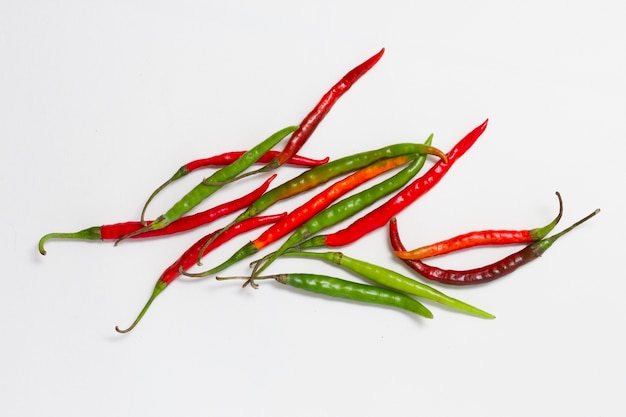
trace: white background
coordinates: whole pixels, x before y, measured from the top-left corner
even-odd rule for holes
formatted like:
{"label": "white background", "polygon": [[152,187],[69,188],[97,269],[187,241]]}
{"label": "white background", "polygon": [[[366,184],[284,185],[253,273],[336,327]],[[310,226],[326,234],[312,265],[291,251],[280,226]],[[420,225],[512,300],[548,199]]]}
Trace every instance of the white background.
{"label": "white background", "polygon": [[[2,290],[0,294],[0,414],[8,416],[206,416],[366,416],[400,414],[432,416],[624,416],[625,372],[623,238],[625,227],[623,148],[626,137],[626,38],[619,1],[454,2],[375,1],[140,1],[0,1],[0,165]],[[397,142],[421,141],[434,132],[434,144],[445,150],[488,117],[488,130],[433,191],[397,216],[405,245],[415,247],[463,232],[488,228],[530,228],[544,225],[557,213],[555,190],[563,195],[566,210],[558,231],[600,206],[600,215],[557,242],[543,257],[499,281],[472,288],[442,288],[446,292],[496,314],[496,320],[482,320],[429,304],[436,317],[429,321],[399,311],[310,296],[265,281],[259,290],[241,289],[239,282],[177,281],[160,297],[133,333],[117,335],[114,325],[128,325],[144,303],[160,273],[200,236],[226,223],[230,218],[173,238],[121,243],[50,241],[46,258],[36,251],[41,235],[137,218],[146,196],[186,161],[227,151],[247,149],[282,127],[299,122],[332,83],[383,46],[387,50],[380,62],[339,101],[300,153],[335,158]],[[411,274],[391,253],[384,228],[341,250],[347,254]],[[472,250],[432,261],[440,266],[469,268],[497,260],[513,248]],[[267,272],[317,272],[358,279],[320,261],[277,261]],[[210,171],[194,174],[164,192],[150,207],[150,218],[159,214]],[[229,187],[204,204],[203,209],[243,194],[264,179],[256,177]],[[221,261],[254,235],[254,231],[233,241],[205,259],[206,267]],[[305,200],[297,198],[274,206],[268,213],[289,210]],[[281,168],[276,185],[300,171]],[[246,261],[228,270],[228,274],[246,274]]]}

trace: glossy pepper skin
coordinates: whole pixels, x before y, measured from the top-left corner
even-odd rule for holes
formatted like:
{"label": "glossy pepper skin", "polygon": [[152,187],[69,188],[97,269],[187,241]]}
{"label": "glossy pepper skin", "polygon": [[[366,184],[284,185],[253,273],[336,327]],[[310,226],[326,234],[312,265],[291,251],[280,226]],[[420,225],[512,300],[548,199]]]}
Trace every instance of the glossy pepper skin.
{"label": "glossy pepper skin", "polygon": [[290,140],[283,151],[270,162],[267,169],[273,169],[282,165],[301,148],[340,97],[351,88],[353,84],[374,66],[381,58],[385,50],[383,47],[380,51],[350,71],[339,80],[322,98],[315,107],[303,120],[300,124],[298,130],[294,132]]}
{"label": "glossy pepper skin", "polygon": [[290,273],[261,277],[258,279],[273,279],[282,284],[310,292],[327,296],[371,304],[375,304],[393,307],[408,311],[419,315],[426,318],[433,318],[432,312],[428,309],[420,302],[406,295],[390,290],[370,285],[362,284],[324,275],[300,273]]}

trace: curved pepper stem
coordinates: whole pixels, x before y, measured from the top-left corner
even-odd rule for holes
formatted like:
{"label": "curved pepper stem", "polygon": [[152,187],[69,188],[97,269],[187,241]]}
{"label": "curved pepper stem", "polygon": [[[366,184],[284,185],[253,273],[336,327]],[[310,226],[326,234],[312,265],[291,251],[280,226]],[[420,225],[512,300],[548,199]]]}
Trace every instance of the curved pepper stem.
{"label": "curved pepper stem", "polygon": [[533,251],[536,256],[540,256],[559,238],[573,229],[577,227],[591,218],[600,212],[599,208],[580,220],[576,222],[562,231],[548,238],[545,238],[539,241],[532,244]]}
{"label": "curved pepper stem", "polygon": [[43,236],[40,240],[38,246],[39,251],[42,255],[46,255],[47,251],[45,250],[44,246],[47,241],[51,239],[72,239],[95,240],[102,240],[101,231],[101,226],[95,226],[77,232],[69,233],[50,233]]}
{"label": "curved pepper stem", "polygon": [[189,173],[188,169],[183,165],[174,175],[155,190],[149,197],[145,203],[143,208],[141,212],[140,220],[142,225],[146,226],[147,224],[145,220],[145,214],[147,210],[148,206],[151,202],[156,196],[158,194],[167,187],[175,181],[183,177]]}
{"label": "curved pepper stem", "polygon": [[149,308],[152,303],[156,298],[168,285],[166,282],[158,281],[155,286],[153,292],[145,305],[133,323],[126,329],[122,329],[118,326],[115,327],[115,330],[119,333],[127,333],[134,329],[143,317]]}
{"label": "curved pepper stem", "polygon": [[529,233],[533,240],[540,240],[549,234],[559,222],[562,216],[563,212],[563,204],[561,196],[557,190],[556,194],[558,198],[559,204],[559,211],[557,215],[552,222],[547,225],[546,226],[529,230]]}

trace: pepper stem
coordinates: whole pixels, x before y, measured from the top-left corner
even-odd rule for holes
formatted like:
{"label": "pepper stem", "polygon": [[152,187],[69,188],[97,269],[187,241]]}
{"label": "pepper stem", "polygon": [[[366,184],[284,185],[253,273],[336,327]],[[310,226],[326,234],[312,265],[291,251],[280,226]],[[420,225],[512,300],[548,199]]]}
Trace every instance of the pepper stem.
{"label": "pepper stem", "polygon": [[600,209],[598,208],[588,215],[573,224],[562,231],[548,238],[545,238],[533,244],[535,253],[539,256],[545,252],[556,240],[573,229],[585,222],[600,212]]}
{"label": "pepper stem", "polygon": [[561,196],[557,190],[556,194],[558,198],[559,204],[559,211],[557,215],[552,222],[547,225],[543,227],[532,229],[529,232],[529,233],[533,240],[540,240],[549,234],[559,222],[562,216],[563,210],[563,204]]}
{"label": "pepper stem", "polygon": [[[244,284],[244,288],[250,281],[250,277],[248,276],[233,276],[223,277],[217,276],[215,280],[222,281],[239,279],[243,279],[247,281]],[[271,275],[255,277],[255,280],[259,280],[274,279],[279,280],[280,275],[282,274],[277,274],[275,275]],[[253,288],[258,288],[258,285],[254,283],[251,284],[255,287]]]}
{"label": "pepper stem", "polygon": [[200,278],[215,274],[231,266],[237,262],[258,251],[252,242],[248,242],[229,258],[223,262],[219,265],[211,269],[197,273],[193,273],[186,271],[180,270],[181,274],[189,277]]}
{"label": "pepper stem", "polygon": [[45,243],[50,239],[74,239],[97,240],[102,240],[101,231],[101,226],[95,226],[77,232],[69,233],[51,233],[44,235],[39,241],[38,246],[39,252],[43,255],[48,254],[44,247]]}
{"label": "pepper stem", "polygon": [[177,180],[188,174],[189,172],[186,167],[187,166],[182,166],[174,175],[155,190],[149,197],[145,203],[143,208],[141,212],[140,221],[143,226],[146,226],[145,215],[148,206],[151,202],[156,196],[158,194],[164,189],[172,183]]}
{"label": "pepper stem", "polygon": [[238,222],[238,218],[237,218],[222,228],[207,240],[199,251],[196,263],[199,267],[203,265],[201,260],[204,256],[207,249],[216,239],[228,230]]}
{"label": "pepper stem", "polygon": [[124,329],[120,329],[120,327],[116,325],[115,330],[119,333],[127,333],[134,329],[139,322],[143,317],[149,308],[152,303],[156,298],[168,285],[168,284],[162,281],[158,281],[150,297],[145,305],[135,320],[128,328]]}

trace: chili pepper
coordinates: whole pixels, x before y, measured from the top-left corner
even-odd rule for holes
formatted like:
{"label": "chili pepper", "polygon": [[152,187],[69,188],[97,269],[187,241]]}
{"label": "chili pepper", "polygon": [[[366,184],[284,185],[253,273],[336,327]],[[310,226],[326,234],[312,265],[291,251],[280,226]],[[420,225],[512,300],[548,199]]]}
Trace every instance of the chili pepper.
{"label": "chili pepper", "polygon": [[[213,221],[242,208],[246,207],[262,195],[267,189],[272,181],[276,178],[276,173],[270,177],[259,187],[252,192],[242,197],[189,216],[182,217],[165,228],[148,232],[138,235],[132,236],[132,238],[147,238],[168,235],[190,230]],[[42,255],[46,254],[44,247],[45,243],[50,239],[115,240],[123,236],[143,228],[142,222],[133,221],[92,227],[73,233],[49,233],[42,237],[39,242],[39,250]]]}
{"label": "chili pepper", "polygon": [[374,230],[378,229],[387,223],[389,219],[404,209],[435,186],[445,175],[456,161],[471,147],[486,129],[489,120],[485,120],[482,124],[475,128],[456,144],[447,155],[447,161],[441,159],[431,167],[425,174],[414,181],[389,200],[369,213],[358,219],[347,227],[331,234],[316,236],[299,245],[300,249],[329,246],[333,247],[344,246],[357,240]]}
{"label": "chili pepper", "polygon": [[448,307],[474,315],[479,317],[493,319],[493,315],[457,299],[451,297],[429,286],[384,267],[349,257],[340,252],[308,252],[291,250],[286,252],[285,255],[290,256],[320,259],[340,266],[347,270],[353,272],[374,283],[400,292],[434,301]]}
{"label": "chili pepper", "polygon": [[[404,294],[383,288],[349,281],[334,277],[322,275],[299,273],[291,273],[259,277],[256,279],[274,279],[279,283],[311,292],[332,297],[374,304],[389,306],[398,308],[412,312],[426,318],[433,318],[432,313],[420,302]],[[248,277],[219,277],[216,279],[221,280]]]}
{"label": "chili pepper", "polygon": [[[473,269],[465,270],[457,270],[443,269],[428,265],[419,260],[402,260],[409,266],[425,278],[445,284],[458,285],[469,285],[483,283],[495,280],[509,274],[521,266],[530,262],[540,257],[557,239],[600,212],[597,208],[594,212],[580,220],[561,232],[550,237],[539,240],[528,245],[519,251],[508,256],[494,263]],[[400,239],[395,218],[392,218],[389,225],[389,232],[391,244],[394,250],[404,250],[404,247]]]}
{"label": "chili pepper", "polygon": [[[169,185],[175,181],[198,169],[210,166],[223,166],[233,163],[247,151],[235,151],[220,154],[208,158],[200,159],[189,162],[178,169],[175,174],[152,193],[146,202],[141,213],[141,221],[145,227],[144,217],[148,206],[155,197],[159,193]],[[298,155],[294,155],[287,163],[299,166],[311,167],[321,165],[328,162],[330,158],[318,159],[312,159]],[[271,149],[258,159],[255,163],[267,163],[280,152],[272,150]]]}
{"label": "chili pepper", "polygon": [[[206,241],[219,231],[216,231],[203,237],[195,243],[176,260],[173,264],[166,268],[157,282],[151,295],[147,302],[131,326],[126,329],[121,329],[116,326],[116,330],[120,333],[126,333],[132,330],[139,322],[145,314],[156,297],[164,291],[167,286],[180,276],[180,270],[186,270],[195,264],[199,252]],[[258,227],[272,223],[284,217],[286,213],[281,214],[262,216],[251,218],[236,224],[214,241],[208,249],[212,250],[234,237],[240,234]]]}
{"label": "chili pepper", "polygon": [[377,63],[385,51],[383,47],[379,52],[350,71],[326,93],[310,113],[301,122],[298,129],[292,135],[282,152],[275,157],[266,165],[260,169],[243,174],[234,180],[258,173],[271,171],[281,166],[293,156],[305,143],[336,102],[345,92],[349,90],[354,83]]}
{"label": "chili pepper", "polygon": [[[323,165],[311,168],[298,176],[274,188],[255,201],[240,215],[234,220],[231,224],[259,214],[275,203],[311,189],[338,176],[367,166],[379,160],[406,154],[432,154],[444,159],[446,155],[437,148],[431,146],[428,140],[425,144],[407,143],[400,143],[369,151],[358,153],[331,161]],[[228,230],[228,224],[223,230]]]}
{"label": "chili pepper", "polygon": [[251,165],[275,145],[298,127],[292,126],[283,129],[275,133],[248,151],[234,162],[227,166],[222,168],[192,189],[191,191],[184,196],[167,211],[150,224],[145,226],[138,230],[124,236],[117,240],[116,244],[124,239],[150,231],[162,229],[178,219],[191,210],[222,187],[219,185],[208,185],[204,182],[222,182],[235,177]]}
{"label": "chili pepper", "polygon": [[[320,231],[336,224],[364,209],[383,197],[404,186],[422,169],[426,159],[423,155],[416,159],[407,167],[392,177],[370,188],[338,202],[319,213],[296,230],[282,245],[278,250],[257,261],[253,262],[255,266],[248,283],[255,289],[254,278],[259,274],[288,249],[299,244],[306,239]],[[425,142],[430,143],[432,135]]]}
{"label": "chili pepper", "polygon": [[249,242],[236,252],[228,259],[218,266],[204,272],[189,274],[187,276],[201,277],[214,274],[255,253],[284,236],[311,218],[341,196],[367,181],[381,174],[409,161],[417,156],[407,155],[402,155],[396,157],[382,160],[366,167],[335,183],[291,212],[288,216],[273,225],[265,231],[257,238]]}
{"label": "chili pepper", "polygon": [[479,246],[527,243],[540,240],[549,234],[558,223],[562,215],[563,207],[560,193],[556,192],[559,202],[559,212],[552,222],[545,226],[538,228],[526,230],[492,230],[476,231],[459,235],[449,239],[408,251],[395,251],[395,255],[402,259],[421,259],[449,253],[455,251]]}

